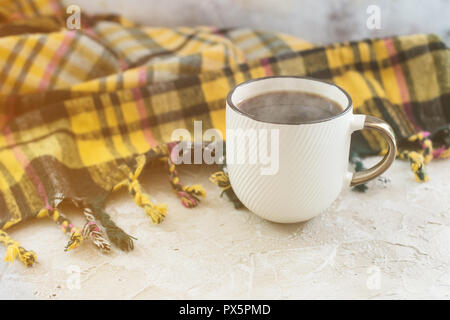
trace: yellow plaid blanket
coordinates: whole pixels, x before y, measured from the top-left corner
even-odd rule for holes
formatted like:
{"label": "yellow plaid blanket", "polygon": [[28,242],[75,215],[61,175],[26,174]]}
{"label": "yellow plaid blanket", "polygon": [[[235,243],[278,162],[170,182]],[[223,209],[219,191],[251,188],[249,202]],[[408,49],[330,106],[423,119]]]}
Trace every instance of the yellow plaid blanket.
{"label": "yellow plaid blanket", "polygon": [[[111,241],[125,251],[133,248],[133,239],[113,222],[103,208],[108,194],[124,186],[155,223],[161,222],[166,214],[166,207],[151,200],[142,190],[138,177],[145,166],[153,162],[166,161],[172,187],[185,206],[194,207],[205,193],[201,186],[185,186],[179,180],[176,169],[167,156],[173,146],[170,140],[173,129],[186,128],[193,131],[193,120],[202,120],[204,130],[215,128],[225,133],[225,96],[233,86],[248,79],[272,75],[304,75],[332,81],[347,90],[353,98],[356,112],[373,115],[390,122],[402,147],[398,156],[409,160],[418,180],[427,180],[422,165],[432,159],[449,156],[450,90],[450,54],[444,43],[435,35],[420,35],[375,39],[321,46],[316,46],[288,35],[237,28],[219,29],[211,27],[181,28],[160,28],[140,26],[115,15],[88,16],[83,11],[81,30],[67,30],[65,8],[57,0],[0,0],[0,241],[7,247],[6,260],[11,262],[17,257],[28,266],[36,260],[35,252],[26,250],[3,231],[27,218],[50,217],[70,236],[66,249],[76,248],[87,237],[103,250],[109,250]],[[361,155],[378,154],[386,147],[382,138],[375,133],[365,130],[354,137],[351,149]],[[77,229],[58,209],[59,202],[71,201],[82,209],[87,221],[83,229]]]}

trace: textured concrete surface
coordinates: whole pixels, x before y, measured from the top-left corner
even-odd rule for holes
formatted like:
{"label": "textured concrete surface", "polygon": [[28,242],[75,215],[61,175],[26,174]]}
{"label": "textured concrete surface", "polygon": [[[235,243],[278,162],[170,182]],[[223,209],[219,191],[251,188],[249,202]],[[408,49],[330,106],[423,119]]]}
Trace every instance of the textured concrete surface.
{"label": "textured concrete surface", "polygon": [[[402,34],[427,33],[436,33],[450,45],[450,1],[444,0],[423,1],[419,0],[286,0],[279,1],[267,0],[173,0],[167,1],[149,0],[66,0],[67,3],[79,4],[84,12],[100,12],[109,11],[119,13],[147,25],[156,26],[178,26],[213,25],[221,27],[231,27],[236,26],[283,32],[295,35],[309,41],[317,43],[326,43],[359,39],[370,37],[381,37]],[[370,5],[376,5],[380,10],[381,29],[367,29],[366,23],[369,16],[367,10]]]}
{"label": "textured concrete surface", "polygon": [[[119,225],[137,238],[134,252],[124,253],[115,248],[109,255],[102,254],[89,242],[73,252],[63,252],[67,237],[49,220],[38,220],[11,229],[11,234],[25,246],[37,251],[39,262],[35,267],[27,269],[19,262],[12,264],[0,262],[0,298],[62,299],[67,298],[132,298],[136,299],[197,298],[271,298],[282,299],[305,298],[367,298],[371,299],[430,298],[449,299],[450,292],[450,161],[438,160],[428,166],[429,182],[421,184],[415,183],[407,163],[398,160],[385,176],[391,183],[374,182],[367,193],[344,192],[331,208],[318,217],[303,224],[284,225],[267,222],[244,210],[237,211],[207,179],[213,168],[186,167],[181,169],[181,175],[187,183],[201,182],[207,188],[208,196],[197,209],[184,209],[171,191],[165,174],[152,170],[143,177],[145,190],[155,199],[169,204],[168,218],[160,225],[151,225],[142,210],[136,206],[125,191],[113,195],[108,203],[108,210]],[[66,208],[73,220],[81,225],[81,214],[74,209]],[[367,165],[373,164],[377,159],[371,158],[366,161]],[[0,256],[6,251],[1,247]],[[79,278],[80,288],[75,285]]]}

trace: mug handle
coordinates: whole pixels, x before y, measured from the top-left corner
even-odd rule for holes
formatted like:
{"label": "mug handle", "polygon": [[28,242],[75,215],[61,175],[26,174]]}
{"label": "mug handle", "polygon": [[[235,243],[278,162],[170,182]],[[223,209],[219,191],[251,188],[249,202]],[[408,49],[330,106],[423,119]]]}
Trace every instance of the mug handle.
{"label": "mug handle", "polygon": [[377,177],[386,171],[391,165],[395,159],[397,150],[395,137],[392,128],[384,121],[372,116],[368,115],[354,115],[359,121],[363,117],[365,117],[363,127],[359,130],[366,129],[371,129],[375,130],[383,135],[388,144],[388,151],[384,156],[382,160],[372,167],[368,169],[354,173],[351,180],[350,185],[351,187],[359,185],[367,182]]}

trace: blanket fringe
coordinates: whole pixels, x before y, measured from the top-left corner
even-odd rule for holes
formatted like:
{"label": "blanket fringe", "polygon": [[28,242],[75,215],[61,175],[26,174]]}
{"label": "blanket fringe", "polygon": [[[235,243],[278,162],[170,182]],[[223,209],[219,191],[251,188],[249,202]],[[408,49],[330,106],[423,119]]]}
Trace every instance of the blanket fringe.
{"label": "blanket fringe", "polygon": [[228,175],[223,171],[218,171],[210,176],[209,179],[211,182],[215,184],[222,189],[222,193],[231,188],[231,186]]}
{"label": "blanket fringe", "polygon": [[425,182],[429,180],[429,178],[426,174],[424,170],[424,167],[425,159],[423,155],[415,151],[410,151],[406,150],[398,153],[398,158],[401,159],[405,160],[409,160],[411,169],[413,172],[415,176],[415,180],[418,182]]}
{"label": "blanket fringe", "polygon": [[[397,152],[397,158],[403,160],[408,160],[412,171],[417,182],[425,182],[429,180],[429,178],[425,171],[425,164],[428,164],[431,160],[445,156],[445,152],[450,150],[443,148],[436,150],[433,149],[433,143],[430,137],[430,132],[423,131],[408,137],[407,142],[415,143],[421,148],[417,151],[405,149]],[[352,152],[350,158],[355,167],[355,171],[357,172],[365,169],[362,161],[357,152]],[[362,184],[353,188],[354,191],[365,192],[368,188],[366,184]],[[379,155],[384,155],[388,150],[382,150]]]}
{"label": "blanket fringe", "polygon": [[166,215],[167,211],[167,205],[159,203],[153,203],[147,194],[143,192],[143,189],[137,178],[133,175],[130,175],[129,180],[128,189],[130,194],[133,198],[135,202],[139,207],[143,208],[146,214],[151,218],[152,222],[157,224],[161,223],[164,219]]}
{"label": "blanket fringe", "polygon": [[92,208],[92,212],[95,218],[95,219],[99,220],[105,229],[108,237],[111,241],[113,243],[123,251],[129,251],[134,249],[134,245],[133,240],[137,239],[131,236],[126,233],[112,221],[110,217],[105,211],[105,210],[100,208],[96,209]]}
{"label": "blanket fringe", "polygon": [[52,218],[53,221],[59,225],[64,233],[70,233],[70,238],[65,248],[65,251],[69,251],[78,247],[83,241],[83,237],[79,229],[74,226],[67,217],[66,217],[56,209],[42,209],[37,216],[39,218],[48,217]]}
{"label": "blanket fringe", "polygon": [[184,186],[180,181],[176,167],[169,155],[168,160],[169,179],[172,187],[181,201],[182,205],[188,208],[192,208],[197,206],[200,201],[200,197],[206,197],[206,192],[202,185],[197,184],[189,186]]}
{"label": "blanket fringe", "polygon": [[10,238],[8,234],[4,231],[0,229],[0,242],[5,245],[6,249],[5,261],[10,263],[14,262],[17,257],[28,267],[32,266],[36,262],[37,258],[35,252],[26,250],[16,241]]}
{"label": "blanket fringe", "polygon": [[450,148],[444,143],[440,148],[434,149],[432,137],[436,138],[437,135],[441,134],[448,135],[448,127],[441,127],[432,134],[426,130],[413,135],[408,138],[408,142],[417,143],[422,149],[418,151],[411,151],[405,150],[398,153],[398,158],[410,161],[411,168],[414,173],[416,181],[421,182],[429,181],[429,177],[425,174],[424,165],[429,163],[432,159],[445,158],[450,157]]}
{"label": "blanket fringe", "polygon": [[96,246],[105,252],[109,252],[111,247],[110,242],[106,238],[103,232],[97,223],[91,209],[87,207],[83,209],[83,212],[87,221],[84,226],[82,230],[82,234],[85,239],[90,238]]}
{"label": "blanket fringe", "polygon": [[450,158],[450,148],[447,149],[443,151],[439,154],[439,158],[443,159],[448,158]]}
{"label": "blanket fringe", "polygon": [[134,173],[130,173],[128,178],[116,185],[113,189],[113,192],[125,186],[127,186],[130,194],[133,198],[135,202],[139,207],[143,208],[146,214],[151,218],[152,222],[157,224],[161,223],[164,219],[166,215],[167,211],[167,205],[160,203],[153,203],[150,199],[148,195],[144,192],[142,186],[139,182],[138,178],[140,175],[146,163],[145,155],[141,155],[136,158],[137,167]]}
{"label": "blanket fringe", "polygon": [[233,202],[235,208],[238,209],[242,208],[243,206],[242,202],[238,199],[231,186],[231,184],[228,176],[226,172],[224,167],[222,167],[222,171],[219,171],[211,175],[209,179],[212,183],[216,184],[218,187],[222,189],[221,197],[225,193],[229,199],[229,200]]}
{"label": "blanket fringe", "polygon": [[410,142],[416,142],[420,144],[423,150],[422,153],[423,158],[423,162],[424,164],[428,164],[433,158],[433,145],[432,140],[428,137],[430,136],[430,132],[424,131],[413,135],[408,138],[409,143]]}

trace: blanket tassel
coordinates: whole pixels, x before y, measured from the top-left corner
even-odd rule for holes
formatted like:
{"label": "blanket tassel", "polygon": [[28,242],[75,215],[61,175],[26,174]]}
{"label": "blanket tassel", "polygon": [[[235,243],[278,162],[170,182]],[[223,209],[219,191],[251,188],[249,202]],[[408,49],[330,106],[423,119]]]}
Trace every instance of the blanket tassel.
{"label": "blanket tassel", "polygon": [[423,155],[415,151],[408,151],[406,150],[398,153],[398,158],[404,160],[409,160],[411,169],[413,172],[415,176],[415,180],[418,182],[425,182],[429,180],[429,178],[426,174],[424,168],[424,166],[425,160]]}
{"label": "blanket tassel", "polygon": [[138,178],[140,175],[146,163],[146,159],[144,155],[140,155],[136,160],[137,165],[134,173],[130,173],[128,178],[117,184],[113,189],[113,192],[123,187],[128,187],[128,190],[133,199],[138,206],[144,209],[145,213],[151,218],[152,222],[157,224],[161,223],[164,219],[166,215],[167,211],[167,205],[159,203],[153,203],[150,199],[148,195],[144,192],[142,186],[139,182]]}
{"label": "blanket tassel", "polygon": [[65,248],[65,251],[69,251],[78,247],[83,242],[83,237],[81,233],[70,221],[70,220],[57,210],[55,209],[50,210],[48,209],[43,209],[38,213],[37,217],[39,218],[48,217],[52,218],[53,221],[59,225],[64,233],[69,233],[70,237],[68,242]]}
{"label": "blanket tassel", "polygon": [[203,186],[197,184],[189,186],[185,186],[181,184],[175,164],[171,160],[169,156],[168,160],[169,178],[171,185],[173,189],[181,200],[182,205],[188,208],[192,208],[197,206],[200,201],[200,197],[206,197],[206,192]]}
{"label": "blanket tassel", "polygon": [[111,247],[110,242],[106,238],[103,232],[98,225],[96,221],[93,213],[90,208],[86,207],[86,208],[82,209],[86,219],[87,220],[82,230],[82,234],[85,239],[91,238],[94,244],[104,252],[109,252]]}
{"label": "blanket tassel", "polygon": [[23,248],[18,242],[11,239],[7,233],[0,229],[0,242],[5,245],[6,249],[7,249],[4,261],[13,263],[17,257],[28,267],[32,266],[36,261],[37,258],[35,253],[33,251],[29,251]]}
{"label": "blanket tassel", "polygon": [[126,233],[111,220],[110,216],[106,213],[104,209],[99,208],[97,209],[92,209],[92,212],[95,218],[95,219],[99,220],[105,229],[108,237],[111,241],[113,243],[123,251],[128,251],[133,250],[134,246],[133,241],[137,239],[131,236]]}
{"label": "blanket tassel", "polygon": [[213,183],[217,185],[222,191],[221,195],[226,194],[229,199],[233,202],[235,209],[239,209],[243,207],[243,205],[239,199],[238,199],[231,186],[228,175],[222,170],[215,173],[210,176],[209,180]]}

